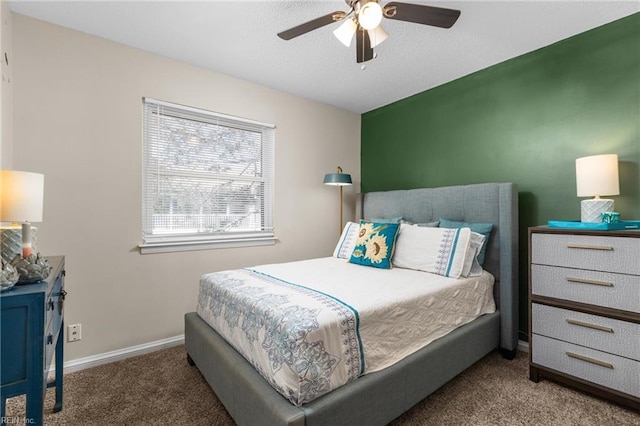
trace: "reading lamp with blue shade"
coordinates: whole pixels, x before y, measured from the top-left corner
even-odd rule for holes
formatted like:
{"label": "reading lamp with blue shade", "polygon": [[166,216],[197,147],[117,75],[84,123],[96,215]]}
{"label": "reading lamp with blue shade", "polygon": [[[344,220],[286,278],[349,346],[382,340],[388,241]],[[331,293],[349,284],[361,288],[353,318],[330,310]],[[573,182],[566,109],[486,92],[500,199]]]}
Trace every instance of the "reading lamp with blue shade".
{"label": "reading lamp with blue shade", "polygon": [[340,209],[339,236],[342,231],[343,201],[343,186],[352,185],[352,180],[350,175],[343,173],[342,169],[339,165],[337,168],[337,173],[331,173],[325,174],[323,183],[327,185],[339,186],[340,190]]}

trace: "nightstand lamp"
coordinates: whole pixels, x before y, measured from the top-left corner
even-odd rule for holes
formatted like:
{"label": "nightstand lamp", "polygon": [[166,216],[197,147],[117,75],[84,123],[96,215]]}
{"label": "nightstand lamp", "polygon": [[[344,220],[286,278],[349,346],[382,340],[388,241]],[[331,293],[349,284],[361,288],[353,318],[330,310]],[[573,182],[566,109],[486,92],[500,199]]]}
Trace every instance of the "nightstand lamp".
{"label": "nightstand lamp", "polygon": [[0,222],[12,222],[12,226],[2,226],[0,230],[2,258],[7,262],[11,262],[17,253],[21,253],[24,258],[37,251],[35,244],[35,236],[36,228],[32,228],[31,222],[41,222],[43,218],[43,206],[44,174],[9,170],[0,170]]}
{"label": "nightstand lamp", "polygon": [[342,169],[339,165],[337,168],[337,173],[330,173],[325,175],[323,183],[327,185],[338,186],[340,187],[340,209],[339,236],[342,232],[342,227],[343,205],[343,186],[352,185],[352,180],[350,175],[343,173]]}
{"label": "nightstand lamp", "polygon": [[618,158],[617,154],[607,154],[584,157],[576,159],[576,171],[577,197],[583,197],[594,196],[595,198],[581,201],[581,222],[602,222],[602,212],[614,212],[614,200],[610,199],[603,199],[599,196],[606,196],[619,195]]}

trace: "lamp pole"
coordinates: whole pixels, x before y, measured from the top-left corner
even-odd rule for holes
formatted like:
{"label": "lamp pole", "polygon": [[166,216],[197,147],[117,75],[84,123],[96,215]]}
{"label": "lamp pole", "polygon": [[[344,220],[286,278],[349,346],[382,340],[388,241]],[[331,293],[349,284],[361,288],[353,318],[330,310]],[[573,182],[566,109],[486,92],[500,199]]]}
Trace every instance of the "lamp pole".
{"label": "lamp pole", "polygon": [[339,226],[339,231],[338,235],[341,235],[342,229],[343,208],[343,185],[340,185],[339,187],[340,199],[340,207]]}

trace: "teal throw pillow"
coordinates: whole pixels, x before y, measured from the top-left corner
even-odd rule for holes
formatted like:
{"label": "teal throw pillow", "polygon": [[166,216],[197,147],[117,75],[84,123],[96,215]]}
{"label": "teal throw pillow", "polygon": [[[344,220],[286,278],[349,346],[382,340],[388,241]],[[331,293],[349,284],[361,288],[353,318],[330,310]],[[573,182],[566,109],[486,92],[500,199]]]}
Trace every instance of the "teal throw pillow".
{"label": "teal throw pillow", "polygon": [[367,221],[380,224],[385,223],[393,223],[400,224],[402,220],[402,216],[397,216],[399,217],[383,218],[372,218]]}
{"label": "teal throw pillow", "polygon": [[414,223],[403,219],[399,222],[402,224],[409,225],[414,225],[422,227],[439,227],[439,221],[426,222],[420,223]]}
{"label": "teal throw pillow", "polygon": [[422,227],[439,227],[439,221],[432,221],[434,222],[416,223],[415,225]]}
{"label": "teal throw pillow", "polygon": [[478,262],[482,267],[485,261],[486,249],[490,235],[493,228],[493,223],[477,223],[463,222],[453,221],[446,219],[440,218],[440,227],[445,228],[452,228],[454,229],[467,227],[471,229],[471,231],[484,235],[485,238],[483,244],[477,257]]}
{"label": "teal throw pillow", "polygon": [[380,223],[361,221],[357,240],[349,262],[366,266],[371,266],[384,269],[390,269],[392,266],[391,261],[400,225],[397,223]]}

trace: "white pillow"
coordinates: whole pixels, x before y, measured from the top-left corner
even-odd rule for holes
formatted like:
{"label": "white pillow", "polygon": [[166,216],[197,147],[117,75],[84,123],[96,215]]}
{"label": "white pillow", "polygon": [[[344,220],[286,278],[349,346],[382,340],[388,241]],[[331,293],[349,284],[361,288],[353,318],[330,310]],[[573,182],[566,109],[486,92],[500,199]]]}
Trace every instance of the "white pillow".
{"label": "white pillow", "polygon": [[402,224],[397,238],[393,261],[394,266],[428,272],[454,278],[465,277],[470,274],[479,275],[482,270],[476,259],[485,237],[480,234],[472,233],[469,228],[463,228],[455,229],[424,227]]}
{"label": "white pillow", "polygon": [[359,223],[347,222],[343,230],[339,240],[335,249],[334,248],[333,257],[346,259],[350,258],[356,244],[355,244],[358,237],[359,229]]}
{"label": "white pillow", "polygon": [[470,243],[463,268],[462,276],[467,277],[477,276],[481,275],[483,269],[478,260],[478,256],[482,248],[484,241],[486,237],[482,234],[471,231]]}

